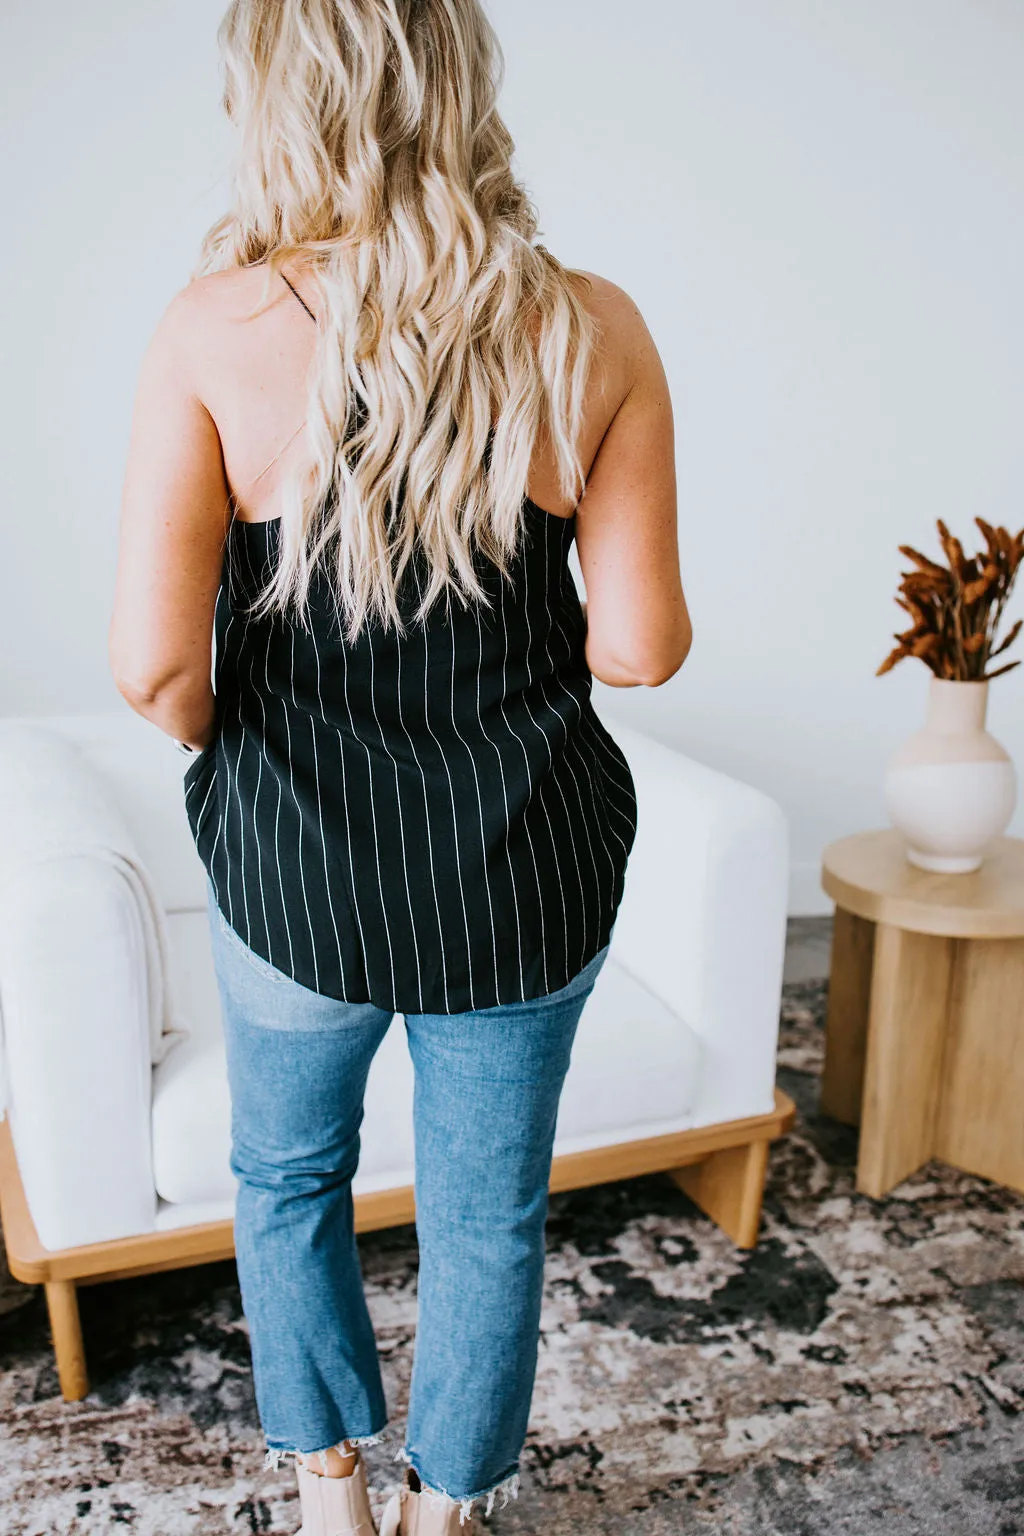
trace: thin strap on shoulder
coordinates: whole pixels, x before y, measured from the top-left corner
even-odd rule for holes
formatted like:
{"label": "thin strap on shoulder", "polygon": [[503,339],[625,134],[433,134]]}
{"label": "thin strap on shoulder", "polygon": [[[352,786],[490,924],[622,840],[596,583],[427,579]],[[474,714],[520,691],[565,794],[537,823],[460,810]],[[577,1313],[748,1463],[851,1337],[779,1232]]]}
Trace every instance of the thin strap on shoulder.
{"label": "thin strap on shoulder", "polygon": [[280,275],[287,286],[291,291],[302,307],[314,322],[314,324],[318,324],[316,316],[302,298],[294,286],[282,271]]}

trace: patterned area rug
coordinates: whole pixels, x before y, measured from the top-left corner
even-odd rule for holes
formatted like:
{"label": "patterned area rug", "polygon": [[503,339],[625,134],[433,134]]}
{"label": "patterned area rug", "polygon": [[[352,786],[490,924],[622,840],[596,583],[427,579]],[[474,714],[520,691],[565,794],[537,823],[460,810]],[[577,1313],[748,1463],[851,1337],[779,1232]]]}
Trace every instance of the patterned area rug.
{"label": "patterned area rug", "polygon": [[[786,988],[779,1079],[800,1105],[798,1129],[773,1151],[761,1245],[741,1256],[665,1177],[650,1178],[557,1197],[552,1206],[542,1353],[520,1500],[494,1512],[485,1527],[503,1536],[645,1536],[694,1531],[750,1536],[941,1532],[943,1536],[1024,1536],[1024,1198],[934,1164],[879,1203],[854,1193],[855,1133],[816,1116],[825,986]],[[143,1536],[205,1536],[209,1533],[294,1533],[299,1523],[290,1470],[264,1473],[250,1378],[247,1336],[232,1265],[224,1264],[88,1289],[81,1296],[94,1388],[87,1402],[68,1408],[58,1398],[41,1295],[6,1291],[0,1323],[0,1527],[11,1536],[131,1531]],[[410,1228],[363,1239],[364,1268],[398,1436],[408,1386],[415,1319],[415,1239]],[[368,1453],[377,1506],[398,1476],[391,1447]]]}

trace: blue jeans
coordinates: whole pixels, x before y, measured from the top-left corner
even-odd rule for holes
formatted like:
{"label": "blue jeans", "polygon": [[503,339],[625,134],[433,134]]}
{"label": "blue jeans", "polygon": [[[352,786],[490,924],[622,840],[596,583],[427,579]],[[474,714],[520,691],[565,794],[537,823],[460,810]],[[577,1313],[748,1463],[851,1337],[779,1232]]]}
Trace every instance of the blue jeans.
{"label": "blue jeans", "polygon": [[[608,952],[607,945],[565,988],[537,999],[457,1014],[406,1015],[405,1023],[414,1071],[415,1185],[419,1249],[418,1326],[404,1456],[426,1486],[463,1503],[511,1487],[526,1433],[536,1365],[543,1273],[548,1184],[558,1103],[580,1014]],[[351,1182],[357,1167],[364,1092],[371,1061],[394,1017],[372,1004],[348,1004],[304,988],[254,954],[220,914],[208,881],[209,917],[223,1016],[232,1104],[232,1170],[238,1181],[235,1242],[244,1311],[249,1323],[257,1404],[270,1458],[377,1438],[387,1422],[385,1399],[353,1229]]]}

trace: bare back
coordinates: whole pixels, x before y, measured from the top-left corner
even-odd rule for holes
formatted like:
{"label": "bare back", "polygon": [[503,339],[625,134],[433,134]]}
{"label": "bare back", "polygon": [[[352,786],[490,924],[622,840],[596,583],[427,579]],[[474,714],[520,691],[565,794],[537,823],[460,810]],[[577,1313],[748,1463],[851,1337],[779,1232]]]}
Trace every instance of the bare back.
{"label": "bare back", "polygon": [[[315,299],[307,278],[288,270],[295,294],[280,280],[273,284],[270,307],[254,319],[247,318],[259,300],[267,271],[261,266],[213,274],[192,286],[205,316],[204,342],[197,358],[197,388],[216,425],[222,447],[226,480],[238,515],[242,520],[261,521],[278,515],[281,484],[301,461],[307,373],[313,360]],[[583,468],[588,475],[607,430],[629,387],[628,357],[624,354],[613,311],[618,290],[594,277],[591,308],[604,327],[589,388],[580,443]],[[554,456],[547,444],[537,445],[527,493],[537,505],[559,516],[572,516],[575,506],[560,495]]]}

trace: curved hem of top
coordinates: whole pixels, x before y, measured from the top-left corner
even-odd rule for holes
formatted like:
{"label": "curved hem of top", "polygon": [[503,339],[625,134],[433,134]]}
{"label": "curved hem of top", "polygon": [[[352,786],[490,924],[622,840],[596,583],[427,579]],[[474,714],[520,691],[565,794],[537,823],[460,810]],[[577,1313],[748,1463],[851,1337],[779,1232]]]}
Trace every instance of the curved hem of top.
{"label": "curved hem of top", "polygon": [[470,1003],[464,1008],[437,1008],[414,1006],[406,1007],[396,1001],[381,1001],[368,995],[360,997],[344,996],[317,988],[278,967],[276,963],[253,946],[238,930],[220,905],[215,886],[213,886],[215,903],[224,921],[242,945],[251,951],[253,955],[277,973],[282,979],[317,995],[355,1006],[369,1005],[394,1014],[452,1016],[464,1013],[477,1013],[499,1008],[526,1007],[553,997],[572,985],[603,951],[609,949],[615,925],[614,919],[604,940],[578,969],[559,986],[526,998],[514,997],[504,1002],[498,1001],[479,1004]]}

